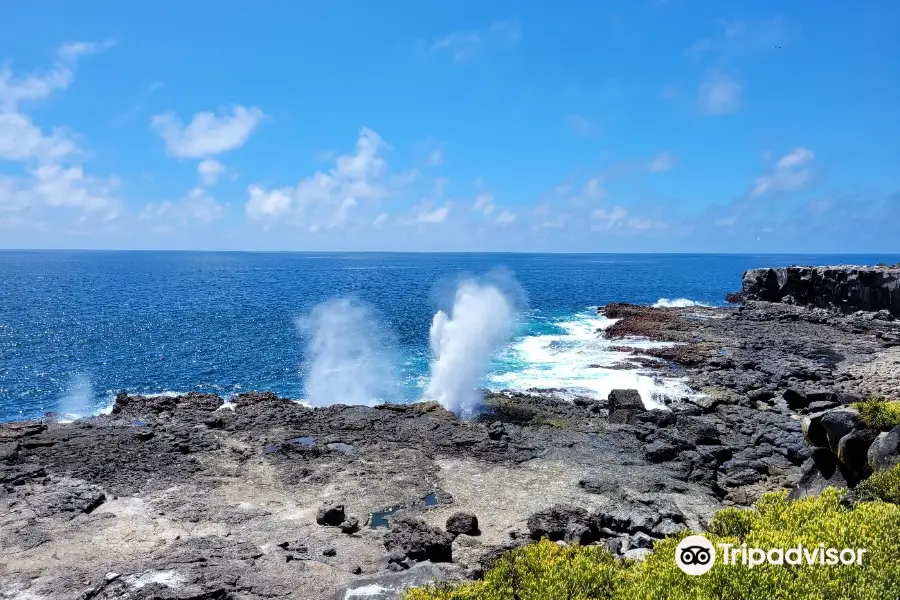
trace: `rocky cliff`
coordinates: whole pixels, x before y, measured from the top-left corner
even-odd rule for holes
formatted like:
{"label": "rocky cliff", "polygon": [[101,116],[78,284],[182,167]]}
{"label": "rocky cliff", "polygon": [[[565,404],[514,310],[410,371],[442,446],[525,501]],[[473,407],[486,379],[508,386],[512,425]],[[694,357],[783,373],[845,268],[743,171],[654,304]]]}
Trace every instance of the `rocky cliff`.
{"label": "rocky cliff", "polygon": [[896,316],[900,316],[900,266],[889,267],[853,266],[793,266],[785,268],[750,269],[743,274],[741,296],[743,300],[756,300],[813,306],[834,309],[847,314],[859,311],[878,311],[885,310]]}

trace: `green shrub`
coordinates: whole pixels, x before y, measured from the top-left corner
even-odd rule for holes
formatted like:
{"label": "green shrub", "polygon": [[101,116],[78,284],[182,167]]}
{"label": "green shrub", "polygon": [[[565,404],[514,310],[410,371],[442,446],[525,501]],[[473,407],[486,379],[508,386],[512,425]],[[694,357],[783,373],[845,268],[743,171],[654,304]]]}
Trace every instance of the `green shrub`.
{"label": "green shrub", "polygon": [[593,599],[640,600],[858,600],[900,597],[900,506],[883,502],[862,502],[849,507],[842,504],[845,492],[830,488],[817,497],[788,502],[785,493],[766,493],[753,509],[724,509],[715,516],[706,537],[713,543],[743,544],[764,549],[796,547],[798,543],[805,547],[866,548],[862,565],[762,565],[754,567],[724,564],[720,551],[715,566],[705,575],[691,577],[679,570],[674,559],[675,547],[690,531],[658,542],[643,561],[618,560],[601,547],[559,546],[547,540],[509,552],[487,573],[484,580],[459,584],[446,584],[407,591],[406,600],[584,600]]}
{"label": "green shrub", "polygon": [[855,488],[855,492],[859,500],[864,501],[880,500],[896,504],[900,504],[900,464],[891,468],[877,472],[862,482]]}
{"label": "green shrub", "polygon": [[859,412],[861,417],[868,427],[876,429],[890,429],[900,424],[900,401],[889,401],[879,398],[871,398],[853,405]]}

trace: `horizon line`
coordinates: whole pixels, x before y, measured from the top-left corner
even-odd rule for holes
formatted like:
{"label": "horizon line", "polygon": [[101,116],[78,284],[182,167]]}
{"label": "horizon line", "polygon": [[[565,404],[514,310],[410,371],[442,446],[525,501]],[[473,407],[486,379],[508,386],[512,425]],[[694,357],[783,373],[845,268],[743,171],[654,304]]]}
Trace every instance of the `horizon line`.
{"label": "horizon line", "polygon": [[50,252],[135,253],[237,253],[260,254],[474,254],[563,255],[700,255],[727,256],[877,256],[875,255],[900,257],[900,251],[892,252],[855,251],[851,252],[735,252],[689,251],[678,252],[662,251],[597,252],[587,251],[533,251],[465,250],[257,250],[233,249],[148,249],[108,248],[104,249],[92,248],[0,248],[0,253],[39,252]]}

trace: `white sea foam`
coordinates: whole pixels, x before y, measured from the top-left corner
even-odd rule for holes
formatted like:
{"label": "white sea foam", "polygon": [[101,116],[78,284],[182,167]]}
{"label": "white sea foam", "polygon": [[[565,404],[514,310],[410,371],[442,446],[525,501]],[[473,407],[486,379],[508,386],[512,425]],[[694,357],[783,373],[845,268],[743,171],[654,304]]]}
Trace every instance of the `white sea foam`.
{"label": "white sea foam", "polygon": [[686,378],[658,377],[638,368],[621,368],[633,357],[630,353],[613,350],[614,345],[642,348],[666,347],[670,344],[635,338],[611,341],[604,338],[598,331],[607,328],[616,321],[586,311],[572,319],[555,323],[565,333],[527,336],[519,339],[508,346],[501,359],[505,366],[489,375],[486,382],[491,389],[525,390],[530,388],[565,389],[575,393],[604,399],[612,389],[638,389],[647,408],[662,408],[664,397],[677,398],[697,396],[686,384]]}
{"label": "white sea foam", "polygon": [[655,308],[675,308],[698,307],[709,307],[710,305],[689,299],[685,298],[678,298],[674,299],[664,298],[660,298],[651,306]]}

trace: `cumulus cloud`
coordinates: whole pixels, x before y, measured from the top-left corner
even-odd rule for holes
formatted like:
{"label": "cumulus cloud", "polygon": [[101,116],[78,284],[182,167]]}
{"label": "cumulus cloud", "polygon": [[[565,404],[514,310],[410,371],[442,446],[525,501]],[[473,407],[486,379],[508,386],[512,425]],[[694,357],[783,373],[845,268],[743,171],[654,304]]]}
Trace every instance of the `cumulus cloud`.
{"label": "cumulus cloud", "polygon": [[387,197],[393,187],[401,187],[411,179],[403,177],[393,179],[387,175],[387,163],[382,154],[388,147],[377,133],[367,128],[362,128],[357,139],[355,152],[335,157],[333,168],[326,172],[320,171],[303,179],[295,186],[269,189],[257,184],[249,186],[245,213],[250,220],[270,220],[288,216],[293,224],[302,224],[314,231],[339,227],[349,219],[355,209],[363,203],[377,202]]}
{"label": "cumulus cloud", "polygon": [[116,194],[121,182],[117,177],[96,177],[86,173],[76,159],[83,157],[74,135],[64,128],[58,127],[47,133],[41,130],[22,109],[21,103],[46,98],[55,92],[69,87],[74,78],[76,60],[83,55],[99,52],[108,47],[109,43],[72,42],[63,45],[57,50],[54,66],[47,72],[17,76],[8,65],[0,69],[0,159],[22,164],[22,175],[0,175],[0,210],[6,213],[28,211],[42,214],[48,210],[69,209],[105,222],[118,218],[122,210],[122,204]]}
{"label": "cumulus cloud", "polygon": [[28,177],[13,177],[5,176],[0,179],[0,211],[10,211],[44,207],[77,209],[84,212],[93,213],[108,221],[120,216],[123,202],[115,195],[121,183],[117,177],[97,178],[86,174],[81,166],[66,167],[56,164],[45,164],[31,170]]}
{"label": "cumulus cloud", "polygon": [[198,164],[198,174],[205,185],[215,185],[226,170],[223,164],[214,159],[206,159]]}
{"label": "cumulus cloud", "polygon": [[591,213],[591,217],[592,223],[591,228],[594,230],[607,230],[614,227],[620,226],[628,215],[628,211],[620,206],[608,209],[603,208],[595,210]]}
{"label": "cumulus cloud", "polygon": [[472,210],[481,212],[486,216],[493,212],[494,208],[493,201],[494,203],[494,198],[493,194],[485,192],[478,195],[472,205]]}
{"label": "cumulus cloud", "polygon": [[244,145],[263,119],[265,114],[257,107],[246,107],[239,105],[220,110],[219,114],[211,112],[197,112],[188,124],[183,124],[174,113],[170,112],[157,115],[152,118],[151,125],[160,135],[165,142],[168,154],[177,158],[206,158],[236,149]]}
{"label": "cumulus cloud", "polygon": [[446,205],[429,211],[428,210],[424,210],[417,215],[417,222],[425,224],[435,224],[445,222],[450,210],[449,206]]}
{"label": "cumulus cloud", "polygon": [[756,179],[751,195],[753,197],[761,196],[773,192],[798,190],[806,186],[812,178],[812,171],[811,164],[815,156],[811,150],[801,147],[794,149],[779,159],[771,172]]}
{"label": "cumulus cloud", "polygon": [[82,56],[99,52],[111,46],[111,42],[96,43],[82,42],[70,42],[59,47],[56,53],[56,60],[52,68],[44,73],[34,73],[21,77],[16,77],[9,65],[4,65],[0,70],[0,110],[14,110],[20,102],[43,99],[49,96],[54,92],[68,88],[74,79],[75,68],[77,59]]}
{"label": "cumulus cloud", "polygon": [[508,210],[503,210],[496,219],[496,222],[503,225],[507,225],[515,222],[517,218],[516,214]]}
{"label": "cumulus cloud", "polygon": [[79,149],[73,137],[65,129],[57,129],[48,134],[43,133],[40,128],[34,124],[26,114],[12,112],[0,112],[0,159],[21,162],[35,160],[43,163],[54,162],[78,153]]}

